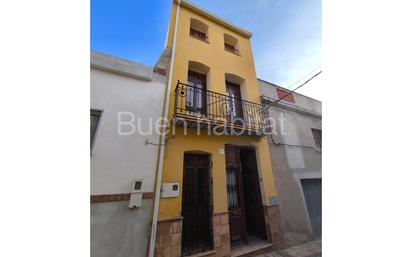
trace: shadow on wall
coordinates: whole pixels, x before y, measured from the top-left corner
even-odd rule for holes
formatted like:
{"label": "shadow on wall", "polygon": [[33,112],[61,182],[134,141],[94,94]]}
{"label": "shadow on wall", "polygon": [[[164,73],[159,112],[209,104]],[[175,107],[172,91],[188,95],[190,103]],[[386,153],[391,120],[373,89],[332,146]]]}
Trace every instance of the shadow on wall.
{"label": "shadow on wall", "polygon": [[151,200],[143,200],[141,208],[129,209],[128,207],[129,201],[97,203],[91,203],[91,257],[140,257],[145,257],[148,240],[148,234],[149,228]]}

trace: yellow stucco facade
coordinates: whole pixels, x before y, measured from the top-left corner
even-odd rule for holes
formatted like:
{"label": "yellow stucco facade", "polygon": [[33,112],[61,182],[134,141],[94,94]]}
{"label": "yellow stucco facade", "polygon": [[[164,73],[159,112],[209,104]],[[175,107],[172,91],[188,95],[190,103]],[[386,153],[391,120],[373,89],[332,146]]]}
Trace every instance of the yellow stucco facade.
{"label": "yellow stucco facade", "polygon": [[[179,81],[187,83],[189,65],[190,61],[201,63],[209,68],[207,75],[207,89],[222,94],[226,94],[225,74],[233,74],[243,79],[241,91],[243,99],[257,103],[260,102],[250,39],[248,35],[231,27],[216,19],[203,14],[190,7],[182,5],[180,11],[176,38],[173,69],[168,79],[172,80],[168,118],[170,123],[174,110],[174,89]],[[266,137],[257,138],[252,136],[208,135],[204,130],[198,136],[196,129],[187,129],[188,134],[183,136],[183,129],[178,127],[174,136],[169,135],[165,150],[162,183],[171,183],[176,182],[183,186],[184,152],[189,151],[199,151],[209,153],[213,164],[211,171],[213,179],[213,213],[227,212],[227,197],[225,156],[222,150],[228,144],[251,146],[255,148],[262,195],[262,204],[268,205],[269,197],[277,196],[273,175],[268,143]],[[181,217],[182,195],[182,189],[178,198],[164,198],[160,199],[159,216],[159,221]],[[195,19],[207,25],[208,42],[190,36],[190,19]],[[169,49],[173,47],[174,27],[176,16],[177,4],[174,0],[166,45]],[[239,49],[239,54],[226,51],[224,47],[224,34],[227,34],[238,40],[237,48]]]}

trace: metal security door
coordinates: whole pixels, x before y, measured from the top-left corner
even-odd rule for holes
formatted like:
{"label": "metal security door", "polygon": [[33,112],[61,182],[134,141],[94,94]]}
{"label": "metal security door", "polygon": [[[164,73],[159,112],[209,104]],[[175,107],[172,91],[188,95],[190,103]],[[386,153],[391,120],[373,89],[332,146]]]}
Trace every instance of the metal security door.
{"label": "metal security door", "polygon": [[184,160],[184,171],[182,209],[183,223],[182,238],[182,255],[190,255],[194,253],[209,250],[212,244],[210,225],[211,225],[211,216],[209,184],[209,156],[207,155],[185,153]]}
{"label": "metal security door", "polygon": [[301,182],[307,208],[311,223],[314,235],[321,235],[322,211],[321,183],[321,179],[302,179]]}

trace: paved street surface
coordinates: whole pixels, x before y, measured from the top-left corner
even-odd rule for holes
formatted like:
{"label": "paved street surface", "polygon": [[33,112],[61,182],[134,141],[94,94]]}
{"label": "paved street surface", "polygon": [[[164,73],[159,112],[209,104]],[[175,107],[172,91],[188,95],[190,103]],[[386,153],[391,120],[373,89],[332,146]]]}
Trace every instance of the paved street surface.
{"label": "paved street surface", "polygon": [[303,244],[295,246],[282,250],[270,252],[254,256],[257,257],[321,257],[321,240],[317,240],[319,241],[313,241]]}

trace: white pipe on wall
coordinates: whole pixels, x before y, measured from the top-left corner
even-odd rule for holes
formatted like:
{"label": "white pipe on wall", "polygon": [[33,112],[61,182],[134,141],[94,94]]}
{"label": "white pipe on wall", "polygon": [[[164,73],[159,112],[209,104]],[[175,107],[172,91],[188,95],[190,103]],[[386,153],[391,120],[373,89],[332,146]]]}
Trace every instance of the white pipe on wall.
{"label": "white pipe on wall", "polygon": [[[156,182],[156,187],[154,207],[152,225],[149,250],[149,257],[154,257],[155,245],[156,236],[157,228],[158,215],[160,200],[160,195],[162,178],[163,170],[163,162],[165,150],[166,139],[166,135],[163,130],[161,137],[160,153],[159,155],[158,170]],[[170,96],[172,84],[172,74],[174,65],[174,61],[176,44],[176,40],[178,25],[179,16],[180,10],[180,6],[181,0],[179,0],[177,4],[177,8],[175,20],[173,40],[171,62],[169,71],[169,75],[167,87],[166,98],[164,109],[163,118],[163,128],[166,128],[168,120],[169,106],[170,100]]]}

